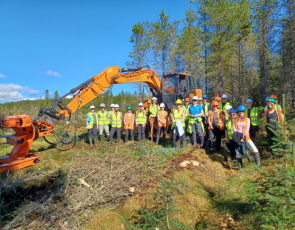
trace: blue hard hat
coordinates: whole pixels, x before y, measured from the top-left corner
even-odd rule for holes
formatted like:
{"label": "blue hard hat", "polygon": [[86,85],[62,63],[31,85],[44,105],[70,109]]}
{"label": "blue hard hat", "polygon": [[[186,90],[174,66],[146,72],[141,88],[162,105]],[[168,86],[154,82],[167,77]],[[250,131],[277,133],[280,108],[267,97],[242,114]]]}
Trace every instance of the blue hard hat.
{"label": "blue hard hat", "polygon": [[243,105],[239,105],[237,109],[237,111],[246,111],[246,107]]}
{"label": "blue hard hat", "polygon": [[202,98],[205,99],[207,99],[208,98],[206,94],[203,94]]}
{"label": "blue hard hat", "polygon": [[220,97],[223,99],[227,99],[227,95],[225,94],[224,94]]}
{"label": "blue hard hat", "polygon": [[253,103],[252,99],[248,99],[247,98],[246,103]]}
{"label": "blue hard hat", "polygon": [[236,109],[232,108],[229,110],[229,113],[237,113]]}
{"label": "blue hard hat", "polygon": [[268,96],[265,101],[267,102],[269,98]]}

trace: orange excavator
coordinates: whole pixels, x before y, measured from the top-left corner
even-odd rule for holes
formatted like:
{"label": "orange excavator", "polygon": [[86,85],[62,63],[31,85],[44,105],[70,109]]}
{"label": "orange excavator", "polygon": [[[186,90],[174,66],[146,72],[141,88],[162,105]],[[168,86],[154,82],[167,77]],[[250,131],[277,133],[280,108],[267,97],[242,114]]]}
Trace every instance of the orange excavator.
{"label": "orange excavator", "polygon": [[[10,154],[0,158],[0,173],[8,170],[13,171],[30,166],[35,165],[39,162],[39,157],[33,153],[29,153],[32,142],[39,138],[43,137],[48,142],[45,137],[52,134],[57,135],[55,128],[59,121],[69,118],[80,108],[110,88],[114,84],[142,82],[146,83],[149,87],[154,97],[157,97],[159,101],[164,102],[168,111],[177,99],[184,99],[185,97],[202,96],[202,91],[196,88],[194,78],[187,73],[180,73],[163,76],[162,83],[159,75],[153,70],[148,68],[130,69],[121,69],[117,66],[113,66],[107,68],[101,73],[93,77],[70,91],[62,97],[58,99],[54,99],[50,108],[46,109],[41,108],[37,116],[33,119],[26,115],[21,115],[7,116],[0,119],[0,128],[5,129],[13,129],[15,133],[12,135],[0,136],[0,138],[6,138],[6,142],[0,144],[8,144],[14,146]],[[71,140],[67,140],[66,131],[62,137],[58,136],[58,142],[54,143],[71,144],[76,137],[77,125],[76,121],[76,128],[74,136]],[[63,99],[70,95],[74,95],[72,101],[67,105],[64,104]],[[70,122],[67,122],[67,130]]]}

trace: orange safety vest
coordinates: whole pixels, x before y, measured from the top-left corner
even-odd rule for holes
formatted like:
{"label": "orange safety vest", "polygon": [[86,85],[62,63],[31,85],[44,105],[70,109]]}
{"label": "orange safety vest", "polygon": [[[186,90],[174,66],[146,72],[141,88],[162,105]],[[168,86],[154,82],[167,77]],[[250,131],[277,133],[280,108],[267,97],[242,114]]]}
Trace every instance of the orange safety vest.
{"label": "orange safety vest", "polygon": [[[243,134],[244,134],[246,130],[246,128],[248,121],[249,118],[247,116],[244,120],[243,125],[243,132],[242,130]],[[244,135],[246,140],[247,143],[250,139],[251,141],[250,137],[249,132]],[[234,124],[236,125],[236,130],[238,128],[237,125],[238,124]]]}
{"label": "orange safety vest", "polygon": [[[219,108],[217,111],[217,116],[218,122],[220,126],[220,130],[224,130],[224,119],[222,119],[222,114]],[[211,120],[211,124],[213,123],[213,113],[214,113],[212,109],[211,111],[210,109],[209,114]],[[208,129],[209,127],[209,129],[213,129],[213,126],[211,125],[209,125]]]}
{"label": "orange safety vest", "polygon": [[134,128],[134,120],[135,116],[132,112],[130,116],[129,115],[127,112],[124,116],[124,129],[129,129],[133,130]]}
{"label": "orange safety vest", "polygon": [[[275,107],[275,111],[277,114],[277,120],[280,125],[281,120],[282,110],[281,108],[279,112],[277,107]],[[268,108],[265,113],[266,119],[266,123],[268,123],[268,120],[266,115],[268,114]],[[282,128],[279,130],[284,130],[284,126],[282,124]]]}
{"label": "orange safety vest", "polygon": [[[158,126],[162,127],[163,126],[162,122],[163,124],[164,122],[164,127],[167,127],[168,123],[167,125],[167,120],[168,112],[166,111],[158,111],[158,116],[160,117],[160,121],[158,119]],[[160,123],[161,120],[162,123]]]}

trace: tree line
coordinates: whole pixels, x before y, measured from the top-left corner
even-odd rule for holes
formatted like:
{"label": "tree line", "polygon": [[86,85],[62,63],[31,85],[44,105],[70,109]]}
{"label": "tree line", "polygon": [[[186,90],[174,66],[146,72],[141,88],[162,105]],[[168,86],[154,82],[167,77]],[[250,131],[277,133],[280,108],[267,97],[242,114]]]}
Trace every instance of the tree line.
{"label": "tree line", "polygon": [[[133,25],[131,38],[132,48],[129,54],[128,66],[137,68],[145,66],[149,66],[162,76],[165,74],[188,71],[194,76],[198,88],[209,94],[217,92],[226,93],[233,104],[244,103],[247,98],[251,98],[258,104],[264,104],[267,96],[274,93],[279,95],[286,94],[286,103],[295,109],[295,27],[295,0],[240,0],[236,1],[230,0],[190,0],[192,7],[187,10],[181,21],[171,21],[164,10],[159,14],[158,20],[153,22],[145,21]],[[140,95],[143,95],[143,84],[139,83],[136,86]]]}

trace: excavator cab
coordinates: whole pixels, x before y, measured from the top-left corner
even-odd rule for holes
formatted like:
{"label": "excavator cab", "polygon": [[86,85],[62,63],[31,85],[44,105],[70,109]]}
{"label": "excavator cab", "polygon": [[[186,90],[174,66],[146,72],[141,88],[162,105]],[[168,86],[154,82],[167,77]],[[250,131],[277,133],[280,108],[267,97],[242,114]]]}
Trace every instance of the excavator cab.
{"label": "excavator cab", "polygon": [[202,92],[200,89],[196,89],[195,84],[194,78],[190,75],[185,73],[178,73],[180,74],[165,75],[163,79],[162,90],[162,102],[166,104],[166,109],[170,109],[173,104],[175,104],[176,100],[179,99],[183,100],[187,97],[189,97],[191,101],[193,96],[203,97],[202,96]]}

